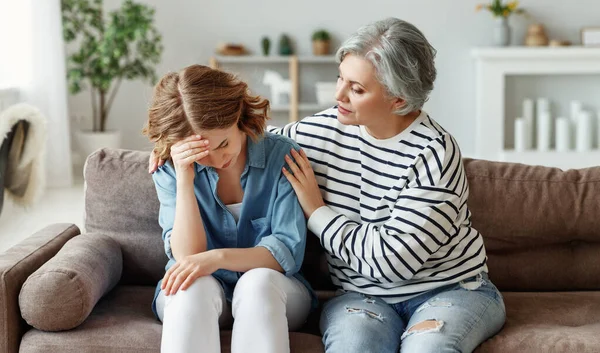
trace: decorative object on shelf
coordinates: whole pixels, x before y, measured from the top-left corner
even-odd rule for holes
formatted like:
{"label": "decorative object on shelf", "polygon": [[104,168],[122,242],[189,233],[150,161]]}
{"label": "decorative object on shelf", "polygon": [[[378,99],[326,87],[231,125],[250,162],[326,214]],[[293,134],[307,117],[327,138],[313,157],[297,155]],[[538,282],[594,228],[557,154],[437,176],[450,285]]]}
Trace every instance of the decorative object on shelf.
{"label": "decorative object on shelf", "polygon": [[552,47],[562,47],[571,46],[572,44],[571,42],[567,40],[551,39],[549,42],[549,46]]}
{"label": "decorative object on shelf", "polygon": [[216,52],[221,55],[230,56],[237,56],[246,55],[249,53],[248,52],[244,46],[240,44],[228,43],[222,43],[217,47]]}
{"label": "decorative object on shelf", "polygon": [[549,42],[547,35],[546,35],[544,26],[541,24],[531,24],[528,28],[527,34],[525,40],[525,45],[530,47],[543,46],[547,46]]}
{"label": "decorative object on shelf", "polygon": [[499,17],[495,19],[496,22],[494,27],[493,36],[493,42],[495,46],[509,46],[511,39],[511,29],[508,23],[508,19],[505,17]]}
{"label": "decorative object on shelf", "polygon": [[600,27],[586,27],[581,30],[581,41],[583,46],[596,46],[596,47],[600,46]]}
{"label": "decorative object on shelf", "polygon": [[590,112],[586,111],[581,111],[578,116],[576,128],[576,148],[578,152],[583,152],[588,151],[592,149],[592,140],[593,136],[592,121],[592,116]]}
{"label": "decorative object on shelf", "polygon": [[293,53],[293,51],[291,41],[288,35],[282,34],[279,41],[279,51],[278,49],[279,54],[285,56],[294,54]]}
{"label": "decorative object on shelf", "polygon": [[592,149],[592,139],[593,135],[592,122],[592,113],[583,110],[579,113],[579,117],[577,119],[577,124],[576,128],[577,133],[575,143],[578,152],[583,152],[588,151]]}
{"label": "decorative object on shelf", "polygon": [[514,139],[515,151],[523,151],[531,149],[531,137],[530,126],[524,118],[515,118],[514,134],[515,133]]}
{"label": "decorative object on shelf", "polygon": [[576,141],[577,137],[577,129],[579,117],[583,109],[583,105],[581,101],[575,100],[571,100],[570,103],[569,109],[570,113],[569,118],[571,129],[571,141]]}
{"label": "decorative object on shelf", "polygon": [[271,43],[269,38],[265,36],[261,40],[261,44],[262,52],[264,56],[268,56],[270,51],[270,45]]}
{"label": "decorative object on shelf", "polygon": [[548,99],[544,98],[538,98],[536,106],[537,138],[537,147],[539,151],[548,151],[551,145],[552,129],[552,121],[550,109],[550,103]]}
{"label": "decorative object on shelf", "polygon": [[[161,36],[154,25],[154,15],[155,11],[152,7],[129,0],[123,1],[121,7],[110,12],[106,18],[103,15],[103,2],[94,0],[62,0],[63,35],[66,42],[75,42],[75,52],[68,56],[67,75],[70,93],[77,94],[83,90],[88,81],[92,96],[93,127],[91,132],[78,137],[84,151],[94,150],[100,147],[119,147],[119,136],[115,137],[119,132],[106,132],[106,123],[112,104],[122,80],[142,79],[153,85],[156,80],[154,66],[160,62],[162,51]],[[89,133],[101,141],[99,146],[90,146]],[[116,141],[117,145],[109,145],[110,141]],[[107,141],[101,138],[105,135],[109,135]]]}
{"label": "decorative object on shelf", "polygon": [[333,105],[337,103],[335,96],[337,83],[335,82],[315,82],[316,89],[316,93],[317,103],[321,106]]}
{"label": "decorative object on shelf", "polygon": [[496,19],[496,23],[493,34],[494,45],[499,46],[507,46],[510,44],[511,34],[511,29],[508,23],[508,18],[512,13],[521,14],[525,13],[524,9],[518,7],[518,1],[511,1],[505,4],[502,0],[494,0],[490,3],[486,4],[478,4],[476,8],[477,11],[484,10],[491,12]]}
{"label": "decorative object on shelf", "polygon": [[556,133],[555,137],[556,141],[556,151],[563,152],[571,150],[571,128],[570,119],[563,117],[557,117],[555,124],[555,129]]}
{"label": "decorative object on shelf", "polygon": [[534,115],[534,103],[532,99],[523,99],[523,118],[528,126],[529,136],[530,143],[532,143],[534,139],[535,124]]}
{"label": "decorative object on shelf", "polygon": [[313,54],[317,56],[322,55],[328,55],[330,50],[330,43],[331,37],[328,31],[324,30],[325,29],[321,29],[316,31],[312,35],[312,44]]}
{"label": "decorative object on shelf", "polygon": [[287,98],[288,103],[289,101],[289,96],[291,92],[291,81],[285,79],[278,73],[274,71],[270,70],[266,70],[263,79],[263,84],[270,86],[271,93],[270,100],[273,106],[283,105],[282,96],[283,93]]}

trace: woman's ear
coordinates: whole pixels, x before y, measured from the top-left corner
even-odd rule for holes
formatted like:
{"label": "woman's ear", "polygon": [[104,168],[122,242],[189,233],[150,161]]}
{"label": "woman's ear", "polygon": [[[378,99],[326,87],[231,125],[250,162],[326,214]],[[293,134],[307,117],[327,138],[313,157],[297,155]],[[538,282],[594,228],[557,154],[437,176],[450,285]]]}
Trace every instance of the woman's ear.
{"label": "woman's ear", "polygon": [[404,107],[406,103],[407,102],[403,99],[399,98],[394,98],[393,101],[392,105],[393,111],[397,111]]}

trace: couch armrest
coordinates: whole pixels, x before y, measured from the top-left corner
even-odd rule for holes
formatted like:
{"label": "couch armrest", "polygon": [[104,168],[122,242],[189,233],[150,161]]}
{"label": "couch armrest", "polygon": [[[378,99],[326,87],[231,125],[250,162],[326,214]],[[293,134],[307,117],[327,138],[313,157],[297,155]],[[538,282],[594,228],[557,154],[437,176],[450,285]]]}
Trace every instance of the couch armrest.
{"label": "couch armrest", "polygon": [[22,285],[30,275],[56,254],[68,240],[80,234],[79,228],[73,224],[53,224],[43,229],[0,255],[0,352],[17,353],[19,349],[20,341],[26,326],[20,315],[18,299]]}

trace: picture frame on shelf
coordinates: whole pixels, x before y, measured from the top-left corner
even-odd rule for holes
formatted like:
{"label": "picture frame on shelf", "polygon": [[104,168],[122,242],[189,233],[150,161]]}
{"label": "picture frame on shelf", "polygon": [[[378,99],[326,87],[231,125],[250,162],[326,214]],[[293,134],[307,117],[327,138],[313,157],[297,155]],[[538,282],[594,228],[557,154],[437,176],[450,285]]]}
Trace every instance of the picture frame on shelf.
{"label": "picture frame on shelf", "polygon": [[581,29],[581,42],[583,46],[588,47],[600,47],[600,26],[596,27],[585,27]]}

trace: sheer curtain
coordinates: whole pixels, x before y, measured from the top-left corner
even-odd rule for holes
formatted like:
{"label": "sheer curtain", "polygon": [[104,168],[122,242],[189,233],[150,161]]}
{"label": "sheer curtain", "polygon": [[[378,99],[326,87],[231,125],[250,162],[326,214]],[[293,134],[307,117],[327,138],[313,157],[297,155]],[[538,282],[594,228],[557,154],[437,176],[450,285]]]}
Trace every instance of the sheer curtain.
{"label": "sheer curtain", "polygon": [[73,181],[70,147],[70,134],[69,130],[64,43],[62,37],[62,24],[60,0],[0,0],[0,88],[17,88],[20,101],[35,105],[47,117],[46,168],[46,184],[50,187],[71,186]]}

